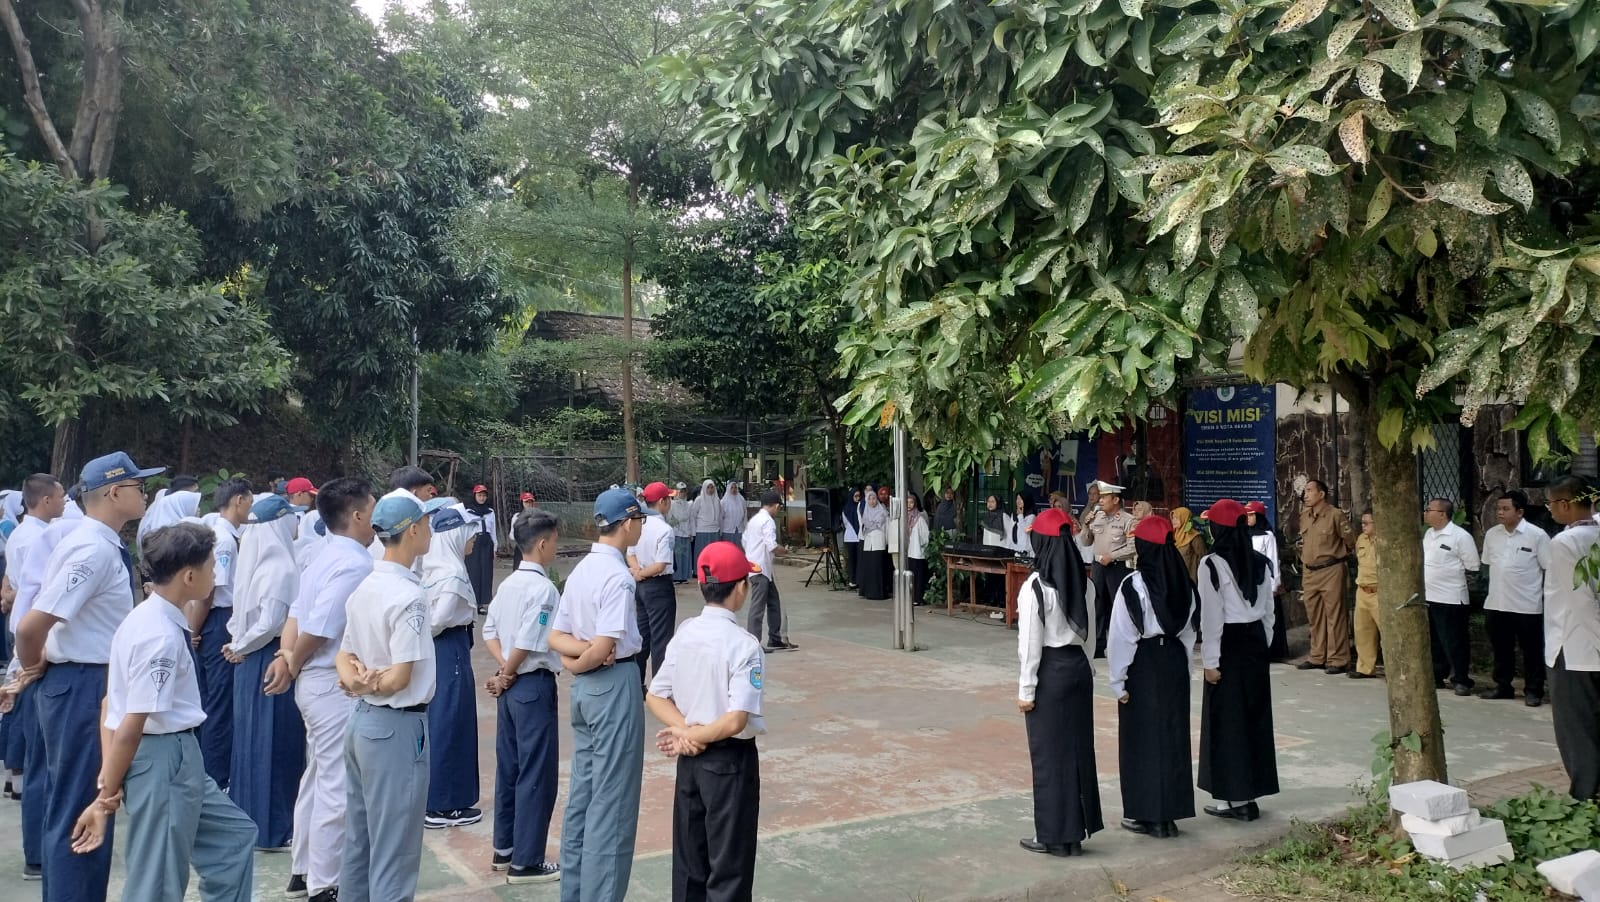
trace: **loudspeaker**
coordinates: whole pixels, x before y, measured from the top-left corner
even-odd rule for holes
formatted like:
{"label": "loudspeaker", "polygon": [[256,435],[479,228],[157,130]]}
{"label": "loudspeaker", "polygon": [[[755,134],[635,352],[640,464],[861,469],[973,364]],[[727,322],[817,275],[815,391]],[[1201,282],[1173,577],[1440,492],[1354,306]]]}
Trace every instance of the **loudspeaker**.
{"label": "loudspeaker", "polygon": [[825,532],[836,531],[842,528],[841,524],[844,506],[848,499],[847,489],[837,488],[809,488],[806,492],[806,514],[807,530],[814,532]]}

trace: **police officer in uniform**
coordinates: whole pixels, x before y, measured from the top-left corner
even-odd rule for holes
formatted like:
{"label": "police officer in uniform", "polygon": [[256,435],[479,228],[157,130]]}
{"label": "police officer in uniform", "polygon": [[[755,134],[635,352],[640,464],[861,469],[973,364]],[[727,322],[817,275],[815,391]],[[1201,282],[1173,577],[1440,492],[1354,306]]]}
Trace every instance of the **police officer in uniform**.
{"label": "police officer in uniform", "polygon": [[1094,657],[1103,659],[1110,626],[1111,602],[1134,561],[1136,552],[1131,533],[1136,523],[1135,517],[1122,508],[1122,486],[1096,481],[1090,487],[1097,500],[1097,509],[1087,516],[1083,530],[1077,536],[1078,544],[1090,552],[1092,581],[1096,597],[1103,600],[1096,612]]}
{"label": "police officer in uniform", "polygon": [[724,902],[752,899],[760,784],[755,737],[765,732],[762,716],[763,651],[758,639],[740,627],[737,614],[749,594],[749,576],[760,572],[733,543],[719,542],[706,547],[696,564],[706,608],[699,616],[684,623],[667,650],[664,665],[651,682],[647,707],[666,727],[657,734],[658,749],[678,758],[673,815],[673,899]]}

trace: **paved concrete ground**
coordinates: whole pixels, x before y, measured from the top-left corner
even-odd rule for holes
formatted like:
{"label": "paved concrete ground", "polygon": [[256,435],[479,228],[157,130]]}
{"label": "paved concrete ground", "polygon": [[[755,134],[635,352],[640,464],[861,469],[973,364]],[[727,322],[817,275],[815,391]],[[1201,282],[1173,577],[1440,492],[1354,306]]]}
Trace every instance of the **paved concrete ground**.
{"label": "paved concrete ground", "polygon": [[[1137,837],[1114,827],[1120,810],[1116,708],[1101,679],[1094,708],[1101,795],[1108,830],[1091,838],[1081,859],[1059,859],[1022,852],[1016,841],[1031,834],[1030,775],[1022,717],[1015,708],[1015,633],[995,622],[918,608],[916,654],[890,650],[892,617],[888,602],[865,602],[851,593],[801,588],[808,568],[778,567],[778,577],[799,651],[770,655],[766,675],[769,735],[761,740],[763,795],[757,898],[767,900],[914,900],[1095,898],[1125,885],[1134,899],[1150,899],[1149,890],[1182,885],[1230,860],[1240,851],[1269,843],[1288,830],[1292,820],[1330,817],[1353,801],[1352,786],[1369,774],[1372,735],[1387,726],[1383,683],[1272,668],[1282,794],[1263,802],[1264,818],[1248,826],[1201,817],[1181,824],[1185,835],[1172,841]],[[1452,778],[1461,783],[1524,770],[1556,761],[1549,709],[1441,695]],[[489,867],[490,822],[427,834],[420,899],[556,900],[555,887],[507,887]],[[670,806],[673,764],[652,754],[646,760],[637,857],[629,899],[647,902],[670,899]],[[38,899],[38,883],[21,883],[17,805],[0,801],[0,901]],[[492,794],[494,707],[486,694],[480,701],[480,774],[486,811]],[[257,856],[259,899],[277,900],[288,875],[288,855]],[[698,592],[688,585],[679,591],[681,617],[699,612]],[[1199,682],[1192,692],[1193,738],[1198,740]],[[120,857],[113,870],[113,899],[124,865]],[[564,798],[559,801],[553,832],[558,835]],[[490,669],[479,647],[479,677]],[[1196,810],[1209,799],[1197,793]]]}

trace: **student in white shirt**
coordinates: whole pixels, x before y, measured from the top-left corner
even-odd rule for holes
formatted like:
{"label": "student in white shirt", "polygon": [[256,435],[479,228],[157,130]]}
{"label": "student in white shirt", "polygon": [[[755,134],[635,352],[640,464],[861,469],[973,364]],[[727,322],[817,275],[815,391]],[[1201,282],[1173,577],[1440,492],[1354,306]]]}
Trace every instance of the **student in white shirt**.
{"label": "student in white shirt", "polygon": [[698,495],[690,505],[690,517],[693,525],[694,535],[693,555],[697,558],[700,552],[711,543],[720,539],[721,508],[714,481],[706,478],[702,483]]}
{"label": "student in white shirt", "polygon": [[294,540],[294,553],[296,562],[303,569],[309,565],[311,556],[320,548],[319,543],[325,536],[325,529],[319,531],[320,515],[316,509],[316,499],[319,489],[308,478],[301,476],[289,480],[285,487],[286,498],[299,514]]}
{"label": "student in white shirt", "polygon": [[1020,672],[1017,708],[1024,713],[1033,778],[1034,836],[1019,843],[1028,851],[1064,857],[1082,854],[1081,842],[1103,828],[1095,765],[1092,668],[1084,646],[1093,647],[1096,597],[1085,576],[1085,566],[1063,512],[1053,508],[1039,515],[1033,523],[1034,571],[1019,589],[1017,619]]}
{"label": "student in white shirt", "polygon": [[862,542],[860,528],[860,520],[863,503],[862,491],[858,488],[854,490],[842,513],[842,526],[843,530],[842,541],[845,553],[845,563],[848,586],[854,589],[858,583],[859,558]]}
{"label": "student in white shirt", "polygon": [[73,851],[83,855],[109,845],[109,820],[124,804],[127,809],[125,860],[129,863],[122,898],[125,902],[166,902],[184,898],[192,868],[200,877],[207,902],[248,902],[254,897],[252,848],[257,828],[205,772],[196,730],[208,717],[202,707],[196,662],[190,652],[184,606],[205,600],[213,590],[215,533],[201,525],[181,523],[148,534],[142,564],[155,592],[125,618],[111,639],[98,796],[81,813],[73,830]]}
{"label": "student in white shirt", "polygon": [[1019,492],[1014,495],[1012,512],[1005,519],[1005,546],[1016,553],[1025,554],[1031,552],[1031,541],[1029,537],[1029,530],[1035,518],[1032,512],[1032,502],[1025,493]]}
{"label": "student in white shirt", "polygon": [[1528,707],[1538,707],[1543,703],[1545,682],[1544,647],[1544,580],[1550,557],[1550,539],[1547,533],[1525,520],[1526,495],[1515,490],[1504,493],[1496,502],[1497,525],[1484,532],[1482,563],[1489,567],[1490,586],[1485,604],[1487,630],[1493,651],[1495,688],[1479,692],[1479,697],[1489,699],[1515,699],[1516,650],[1521,645],[1524,665],[1524,701]]}
{"label": "student in white shirt", "polygon": [[427,712],[430,737],[430,775],[425,828],[434,829],[472,825],[482,819],[479,800],[478,738],[475,679],[470,661],[477,596],[468,566],[480,543],[490,542],[468,510],[455,506],[441,509],[431,516],[432,542],[422,558],[421,583],[430,607],[430,629],[438,677],[436,692]]}
{"label": "student in white shirt", "polygon": [[1441,688],[1448,677],[1457,696],[1471,696],[1473,684],[1470,673],[1468,574],[1477,574],[1480,564],[1476,546],[1470,534],[1453,523],[1454,503],[1444,498],[1432,498],[1425,506],[1424,519],[1428,527],[1422,539],[1425,599],[1427,603],[1432,636],[1435,683]]}
{"label": "student in white shirt", "polygon": [[[664,669],[655,675],[645,704],[666,727],[657,734],[658,749],[678,759],[674,799],[672,881],[675,899],[751,899],[757,848],[760,784],[756,738],[765,732],[762,709],[764,659],[758,638],[738,628],[737,613],[748,595],[749,580],[759,575],[759,567],[730,543],[711,545],[696,562],[706,607],[700,615],[686,622],[669,648]],[[783,504],[778,492],[763,495],[763,510],[770,497]]]}
{"label": "student in white shirt", "polygon": [[720,505],[720,524],[721,540],[738,543],[743,532],[748,516],[747,505],[738,482],[730,480],[727,484]]}
{"label": "student in white shirt", "polygon": [[87,516],[62,538],[50,555],[39,594],[18,626],[16,641],[20,686],[39,681],[36,704],[46,760],[47,794],[43,855],[44,902],[103,902],[106,896],[111,856],[110,827],[105,844],[90,852],[76,855],[68,843],[74,818],[95,799],[95,782],[101,765],[99,724],[112,637],[134,604],[131,558],[118,533],[129,521],[139,518],[145,510],[144,480],[162,472],[162,468],[140,469],[126,453],[118,452],[91,460],[82,470],[80,496]]}
{"label": "student in white shirt", "polygon": [[1545,489],[1553,519],[1566,528],[1551,541],[1550,561],[1545,582],[1545,660],[1548,665],[1556,743],[1571,782],[1570,795],[1578,801],[1600,798],[1600,594],[1593,581],[1577,578],[1577,564],[1588,557],[1600,538],[1600,527],[1593,518],[1593,501],[1596,491],[1593,481],[1569,475]]}
{"label": "student in white shirt", "polygon": [[546,856],[549,829],[559,786],[559,732],[556,676],[562,665],[560,656],[549,648],[548,637],[561,597],[546,572],[557,556],[559,523],[553,515],[537,510],[518,519],[512,535],[521,557],[517,568],[501,584],[492,602],[483,629],[485,644],[498,669],[485,688],[497,699],[496,768],[492,869],[507,870],[507,884],[542,883],[560,880],[560,867]]}
{"label": "student in white shirt", "polygon": [[775,492],[767,491],[761,498],[762,507],[746,526],[742,544],[743,554],[762,569],[750,575],[748,630],[760,642],[764,624],[769,634],[765,648],[768,652],[795,650],[799,647],[788,640],[787,620],[776,584],[772,578],[773,555],[779,547],[777,527],[773,517],[783,506],[782,497]]}
{"label": "student in white shirt", "polygon": [[340,688],[359,699],[350,718],[345,747],[346,825],[338,898],[350,902],[401,902],[413,899],[420,870],[421,849],[430,773],[427,708],[436,690],[436,669],[427,596],[412,567],[433,541],[430,515],[450,502],[436,498],[420,504],[411,492],[398,488],[379,501],[372,511],[372,529],[385,548],[385,557],[350,595],[346,605],[346,624],[336,662]]}
{"label": "student in white shirt", "polygon": [[692,552],[694,533],[694,526],[689,503],[686,499],[687,485],[682,482],[678,482],[666,517],[673,530],[673,583],[679,586],[687,582],[692,574],[693,568]]}
{"label": "student in white shirt", "polygon": [[231,773],[233,733],[233,687],[234,665],[223,656],[223,649],[229,639],[227,624],[232,615],[234,584],[233,574],[239,549],[239,529],[248,520],[254,500],[251,484],[242,478],[223,481],[213,492],[213,507],[216,517],[209,522],[217,538],[214,554],[216,570],[215,587],[211,597],[201,599],[189,605],[186,612],[191,631],[200,640],[196,648],[202,703],[208,717],[198,732],[207,774],[226,792]]}
{"label": "student in white shirt", "polygon": [[[671,505],[671,490],[662,482],[653,482],[644,488],[641,498],[649,515],[643,522],[639,542],[627,551],[626,558],[636,583],[636,603],[644,654],[649,660],[652,674],[659,669],[676,626],[677,602],[674,585],[673,530],[666,517]],[[641,664],[641,677],[645,669]]]}
{"label": "student in white shirt", "polygon": [[917,606],[926,605],[925,596],[929,581],[929,573],[926,548],[929,540],[929,520],[921,508],[921,501],[914,493],[907,497],[906,506],[908,546],[905,557],[907,569],[912,575],[912,603]]}

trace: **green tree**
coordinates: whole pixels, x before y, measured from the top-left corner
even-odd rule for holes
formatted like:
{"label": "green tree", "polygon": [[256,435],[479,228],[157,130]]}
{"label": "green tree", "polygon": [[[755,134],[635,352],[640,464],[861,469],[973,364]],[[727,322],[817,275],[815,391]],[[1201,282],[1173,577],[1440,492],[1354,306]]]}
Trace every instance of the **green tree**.
{"label": "green tree", "polygon": [[1405,525],[1419,521],[1413,450],[1461,390],[1466,421],[1490,397],[1527,401],[1523,425],[1550,426],[1569,443],[1596,415],[1595,222],[1589,217],[1596,98],[1589,94],[1600,7],[1588,0],[1559,6],[1456,0],[1417,9],[1410,0],[1295,0],[1291,5],[1220,0],[1004,0],[991,4],[764,0],[740,3],[708,20],[702,48],[667,61],[665,96],[701,109],[700,136],[716,153],[717,174],[732,184],[803,190],[819,221],[845,241],[858,277],[847,296],[856,316],[843,344],[851,423],[897,415],[943,462],[965,468],[998,447],[1009,454],[1067,427],[1108,426],[1176,388],[1181,374],[1220,370],[1241,342],[1249,375],[1301,385],[1331,380],[1366,419],[1377,510],[1386,575],[1380,594],[1398,779],[1444,776],[1444,756],[1419,587],[1420,554]]}

